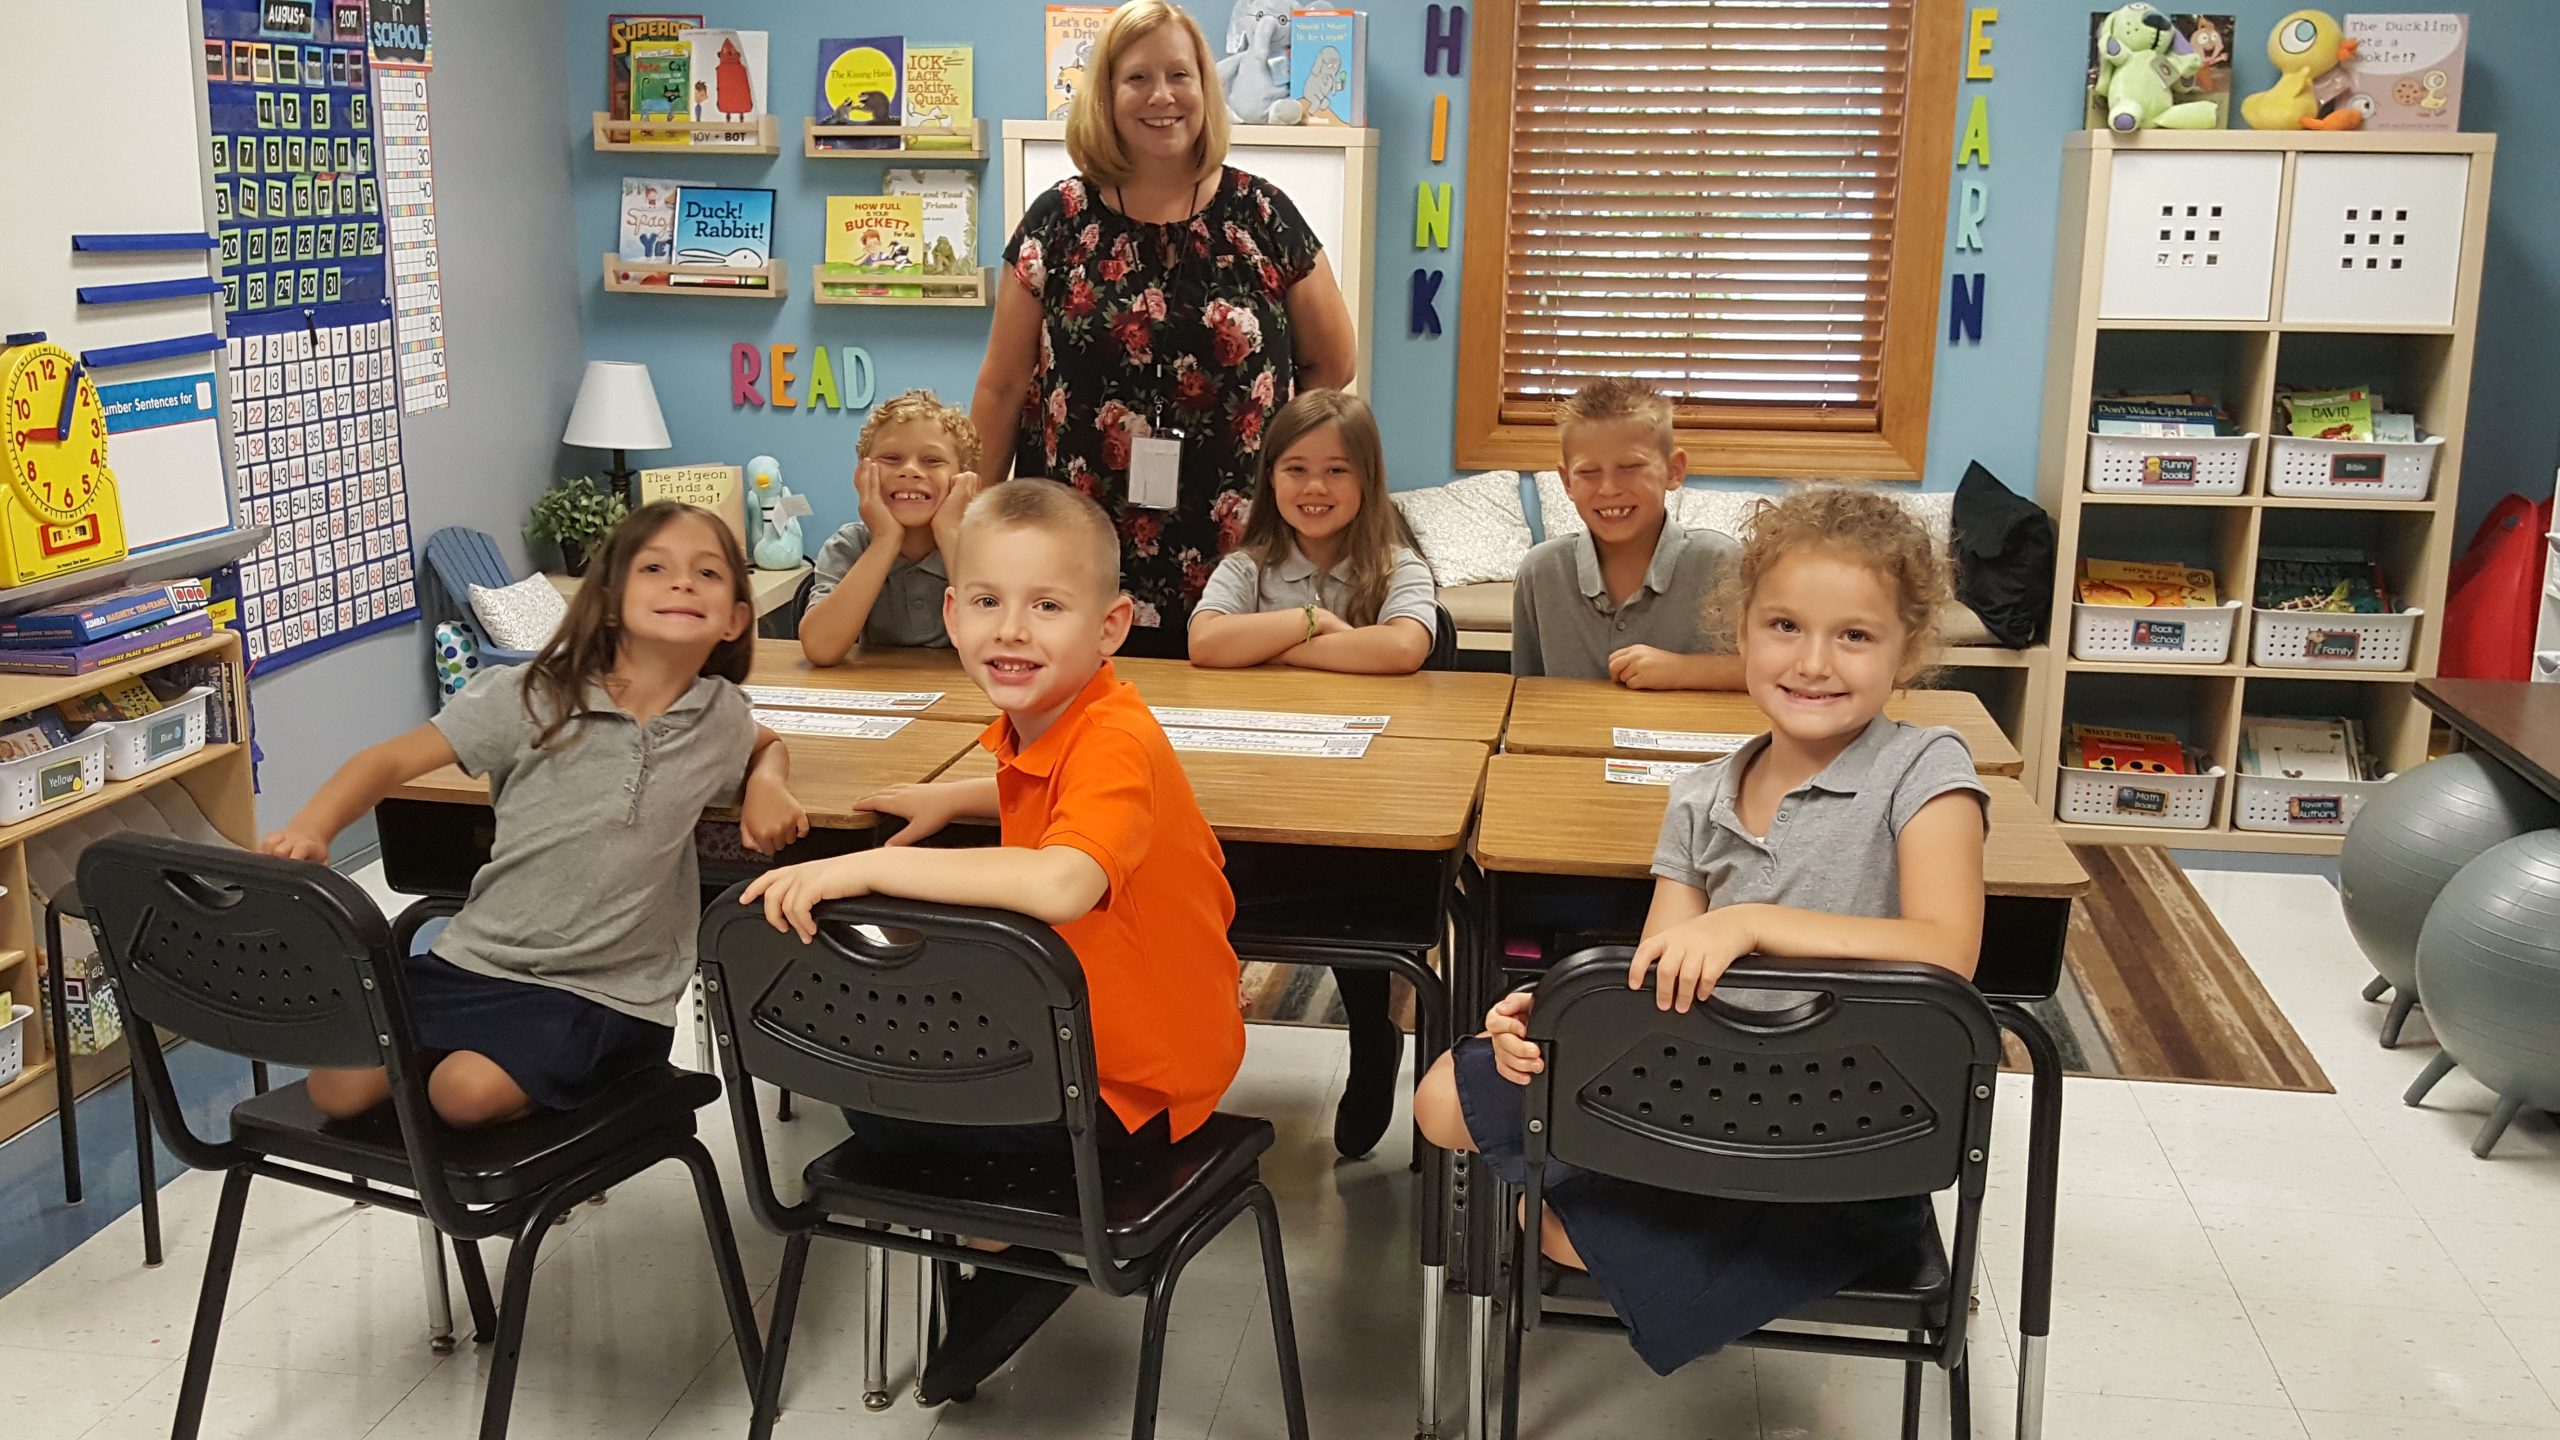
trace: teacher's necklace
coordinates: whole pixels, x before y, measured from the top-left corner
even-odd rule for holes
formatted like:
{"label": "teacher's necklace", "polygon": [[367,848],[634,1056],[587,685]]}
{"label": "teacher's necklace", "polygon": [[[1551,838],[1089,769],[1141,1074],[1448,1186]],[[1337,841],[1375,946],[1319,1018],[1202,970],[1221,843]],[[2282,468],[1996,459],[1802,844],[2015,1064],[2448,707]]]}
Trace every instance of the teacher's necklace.
{"label": "teacher's necklace", "polygon": [[1113,208],[1130,220],[1151,224],[1174,224],[1190,219],[1200,211],[1204,202],[1203,192],[1211,182],[1205,177],[1185,192],[1183,207],[1178,214],[1162,220],[1143,217],[1133,213],[1126,201],[1125,187],[1116,185],[1112,188],[1111,197]]}

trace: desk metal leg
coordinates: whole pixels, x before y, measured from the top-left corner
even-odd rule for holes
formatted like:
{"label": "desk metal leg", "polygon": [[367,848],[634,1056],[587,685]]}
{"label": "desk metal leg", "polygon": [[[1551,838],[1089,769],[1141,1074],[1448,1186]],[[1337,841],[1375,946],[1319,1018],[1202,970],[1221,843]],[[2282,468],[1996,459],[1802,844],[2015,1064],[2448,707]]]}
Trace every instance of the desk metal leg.
{"label": "desk metal leg", "polygon": [[888,1333],[891,1321],[889,1283],[889,1253],[877,1247],[866,1247],[866,1270],[865,1379],[863,1401],[866,1411],[885,1411],[893,1403],[886,1380]]}
{"label": "desk metal leg", "polygon": [[1436,1440],[1438,1433],[1438,1401],[1442,1316],[1445,1300],[1446,1266],[1439,1264],[1423,1264],[1421,1268],[1421,1305],[1416,1433],[1417,1440]]}
{"label": "desk metal leg", "polygon": [[453,1353],[455,1344],[448,1278],[443,1259],[442,1236],[432,1223],[422,1218],[417,1221],[422,1267],[422,1279],[430,1324],[430,1349],[439,1356]]}
{"label": "desk metal leg", "polygon": [[1998,1023],[2021,1041],[2032,1067],[2027,1189],[2018,1324],[2019,1330],[2017,1440],[2041,1440],[2050,1316],[2058,1170],[2062,1122],[2062,1068],[2056,1046],[2042,1026],[2021,1006],[2003,1003],[1993,1007]]}

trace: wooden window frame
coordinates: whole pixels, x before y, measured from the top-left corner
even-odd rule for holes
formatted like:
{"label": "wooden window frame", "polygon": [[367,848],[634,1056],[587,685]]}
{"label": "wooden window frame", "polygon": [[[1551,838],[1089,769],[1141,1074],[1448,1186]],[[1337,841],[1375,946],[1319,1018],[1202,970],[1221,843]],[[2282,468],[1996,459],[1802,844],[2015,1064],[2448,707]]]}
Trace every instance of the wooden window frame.
{"label": "wooden window frame", "polygon": [[[1961,51],[1963,0],[1913,0],[1902,153],[1888,272],[1879,406],[1799,418],[1785,428],[1770,428],[1765,412],[1746,406],[1683,406],[1679,437],[1693,475],[1918,482],[1923,473],[1929,422]],[[1520,0],[1478,0],[1467,136],[1469,153],[1460,303],[1454,461],[1460,468],[1552,469],[1558,464],[1558,441],[1552,424],[1505,423],[1502,413],[1512,114]]]}

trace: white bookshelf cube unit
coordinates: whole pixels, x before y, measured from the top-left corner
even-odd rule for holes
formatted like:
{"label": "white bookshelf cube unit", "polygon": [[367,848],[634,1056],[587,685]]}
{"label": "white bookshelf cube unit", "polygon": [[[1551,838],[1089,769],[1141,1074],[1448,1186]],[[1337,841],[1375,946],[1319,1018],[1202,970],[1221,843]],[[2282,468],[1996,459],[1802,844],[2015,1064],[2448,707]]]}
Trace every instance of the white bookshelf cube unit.
{"label": "white bookshelf cube unit", "polygon": [[[2460,481],[2494,137],[2470,134],[2143,131],[2129,138],[2086,132],[2067,141],[2037,493],[2058,524],[2057,579],[2050,634],[2076,636],[2042,687],[2035,781],[2071,841],[2334,852],[2343,818],[2238,775],[2242,721],[2258,715],[2352,716],[2384,773],[2407,770],[2424,759],[2428,727],[2413,682],[2435,671]],[[2174,731],[2221,778],[2179,786],[2176,807],[2098,813],[2102,787],[2063,768],[2071,723]],[[2226,610],[2151,613],[2179,625],[2174,648],[2154,628],[2149,649],[2075,604],[2078,563],[2091,558],[2185,562],[2217,573]],[[2402,616],[2299,619],[2258,610],[2253,587],[2266,549],[2342,545],[2374,556]],[[2301,441],[2278,429],[2276,392],[2364,383],[2429,436],[2422,445]],[[2209,391],[2248,439],[2114,441],[2093,436],[2092,402],[2109,394]],[[2197,632],[2235,619],[2227,652]]]}

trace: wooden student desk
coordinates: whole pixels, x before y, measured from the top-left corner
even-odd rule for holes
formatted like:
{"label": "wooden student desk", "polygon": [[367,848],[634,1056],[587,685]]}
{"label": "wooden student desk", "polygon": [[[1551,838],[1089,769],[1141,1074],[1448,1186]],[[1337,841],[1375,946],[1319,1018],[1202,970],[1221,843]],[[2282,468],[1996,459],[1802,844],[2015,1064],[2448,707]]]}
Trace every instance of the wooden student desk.
{"label": "wooden student desk", "polygon": [[797,640],[759,639],[746,685],[838,691],[940,691],[943,698],[923,711],[897,712],[929,720],[967,723],[982,727],[996,717],[997,710],[963,668],[955,652],[938,648],[881,648],[860,650],[837,665],[816,668],[808,663]]}
{"label": "wooden student desk", "polygon": [[[1631,691],[1610,681],[1527,677],[1516,681],[1504,746],[1507,751],[1536,754],[1674,759],[1705,758],[1723,751],[1694,754],[1616,747],[1612,734],[1614,727],[1750,736],[1769,729],[1768,720],[1743,692]],[[1952,727],[1966,740],[1981,774],[2015,777],[2023,772],[2023,758],[1975,696],[1961,691],[1903,690],[1886,705],[1886,716],[1916,725]]]}
{"label": "wooden student desk", "polygon": [[2427,678],[2417,682],[2417,699],[2446,721],[2466,747],[2480,748],[2555,800],[2560,800],[2560,685],[2546,682]]}
{"label": "wooden student desk", "polygon": [[1509,675],[1445,671],[1388,676],[1336,674],[1275,665],[1235,669],[1202,668],[1179,660],[1126,658],[1113,661],[1118,675],[1134,684],[1151,706],[1390,716],[1384,735],[1395,738],[1474,742],[1490,746],[1501,737],[1513,683]]}

